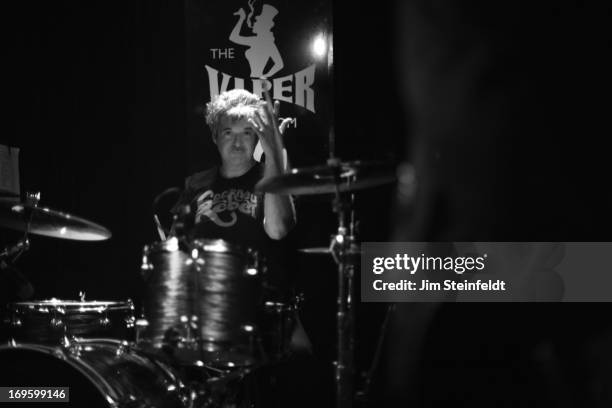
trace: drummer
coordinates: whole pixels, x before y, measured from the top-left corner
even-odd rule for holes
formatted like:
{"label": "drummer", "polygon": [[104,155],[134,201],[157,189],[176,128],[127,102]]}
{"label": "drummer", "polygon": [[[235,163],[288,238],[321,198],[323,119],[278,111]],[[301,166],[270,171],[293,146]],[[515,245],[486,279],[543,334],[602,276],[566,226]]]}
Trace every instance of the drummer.
{"label": "drummer", "polygon": [[[206,115],[206,123],[210,128],[213,141],[217,147],[221,160],[220,165],[195,174],[187,178],[184,192],[179,204],[190,204],[194,216],[195,236],[227,239],[231,241],[240,241],[246,244],[257,245],[266,239],[278,240],[284,238],[295,225],[295,210],[291,197],[287,195],[255,193],[254,185],[264,177],[272,177],[284,173],[285,165],[281,133],[287,119],[281,125],[279,129],[275,129],[274,108],[252,93],[241,89],[235,89],[217,95],[207,104]],[[259,142],[265,155],[263,163],[255,160],[254,153]]]}
{"label": "drummer", "polygon": [[[206,106],[206,121],[220,156],[220,164],[192,175],[186,179],[184,192],[173,209],[174,214],[185,214],[185,231],[189,238],[208,238],[221,239],[259,249],[267,258],[268,271],[279,291],[286,291],[288,279],[281,261],[283,253],[281,239],[287,236],[296,223],[295,209],[291,196],[285,195],[255,192],[255,184],[264,177],[272,177],[282,174],[286,169],[286,152],[283,148],[281,135],[290,119],[286,119],[276,128],[275,107],[246,90],[234,89],[215,96]],[[264,152],[260,162],[255,160],[254,153],[259,143]]]}
{"label": "drummer", "polygon": [[[267,102],[246,90],[234,89],[215,96],[206,106],[206,121],[220,156],[220,164],[186,178],[185,189],[172,211],[184,220],[184,234],[189,238],[205,238],[220,239],[258,249],[266,256],[266,299],[286,302],[291,294],[290,266],[288,262],[285,238],[296,224],[296,212],[291,196],[256,192],[254,185],[263,178],[278,176],[287,171],[287,157],[281,137],[290,119],[277,123],[278,102],[273,106],[269,98]],[[311,344],[297,316],[295,316],[295,324],[290,347],[295,357],[311,355]],[[260,148],[264,152],[259,161],[255,159],[254,154]],[[289,369],[289,376],[296,379],[296,367]],[[289,388],[297,386],[289,384]]]}

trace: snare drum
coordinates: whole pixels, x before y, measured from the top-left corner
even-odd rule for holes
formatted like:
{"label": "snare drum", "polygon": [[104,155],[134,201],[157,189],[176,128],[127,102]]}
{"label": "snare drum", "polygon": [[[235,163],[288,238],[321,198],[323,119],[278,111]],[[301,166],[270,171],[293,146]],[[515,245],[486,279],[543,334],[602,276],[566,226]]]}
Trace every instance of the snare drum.
{"label": "snare drum", "polygon": [[256,251],[221,240],[200,240],[188,241],[171,238],[166,241],[144,247],[142,271],[146,284],[145,307],[146,327],[138,335],[140,343],[148,347],[169,349],[179,361],[189,364],[199,364],[203,362],[208,365],[226,368],[249,366],[255,364],[263,350],[259,340],[257,326],[257,310],[262,301],[261,264]]}
{"label": "snare drum", "polygon": [[59,344],[66,338],[86,338],[101,337],[133,341],[135,320],[133,303],[130,299],[124,302],[104,301],[87,301],[61,300],[53,298],[46,300],[10,303],[8,313],[5,319],[10,338],[18,341],[51,344]]}
{"label": "snare drum", "polygon": [[56,387],[69,387],[69,406],[88,407],[88,408],[145,407],[176,408],[189,406],[189,394],[173,369],[158,360],[131,347],[125,342],[106,339],[85,339],[72,342],[69,347],[65,347],[35,344],[17,344],[13,342],[6,346],[0,346],[0,382],[3,386]]}

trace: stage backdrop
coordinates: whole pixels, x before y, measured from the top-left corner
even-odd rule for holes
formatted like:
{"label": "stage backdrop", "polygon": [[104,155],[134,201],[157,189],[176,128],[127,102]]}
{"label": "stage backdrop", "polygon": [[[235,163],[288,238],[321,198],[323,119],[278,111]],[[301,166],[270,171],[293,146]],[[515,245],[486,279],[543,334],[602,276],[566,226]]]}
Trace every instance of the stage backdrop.
{"label": "stage backdrop", "polygon": [[264,89],[269,89],[273,99],[281,101],[280,116],[296,118],[285,133],[285,141],[293,166],[324,163],[328,154],[327,141],[332,115],[331,81],[328,66],[328,44],[332,43],[331,30],[331,1],[322,0],[305,2],[285,0],[241,0],[221,1],[187,0],[185,9],[186,17],[186,68],[187,124],[191,169],[195,171],[208,166],[218,160],[216,149],[211,140],[210,133],[205,123],[205,105],[211,97],[226,90],[242,88],[260,95]]}

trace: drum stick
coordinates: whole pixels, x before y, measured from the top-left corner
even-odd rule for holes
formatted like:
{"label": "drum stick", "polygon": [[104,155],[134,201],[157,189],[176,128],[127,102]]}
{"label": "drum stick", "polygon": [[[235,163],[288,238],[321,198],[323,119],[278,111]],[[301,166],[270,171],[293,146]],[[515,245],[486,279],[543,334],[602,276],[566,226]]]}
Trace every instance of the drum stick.
{"label": "drum stick", "polygon": [[158,217],[155,213],[153,216],[155,224],[156,224],[157,231],[159,235],[161,240],[164,241],[166,240],[166,236],[164,232]]}

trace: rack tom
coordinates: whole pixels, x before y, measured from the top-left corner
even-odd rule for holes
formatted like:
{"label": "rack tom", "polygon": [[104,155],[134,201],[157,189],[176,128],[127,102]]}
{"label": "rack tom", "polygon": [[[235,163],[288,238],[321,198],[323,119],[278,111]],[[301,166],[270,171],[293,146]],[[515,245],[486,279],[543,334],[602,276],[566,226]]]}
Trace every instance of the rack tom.
{"label": "rack tom", "polygon": [[254,365],[263,350],[258,336],[257,319],[258,307],[262,301],[261,264],[257,253],[250,249],[221,240],[198,240],[190,241],[171,238],[165,241],[146,246],[143,255],[142,271],[146,286],[144,307],[146,321],[138,335],[140,344],[170,352],[181,362],[189,364],[205,364],[224,368]]}

